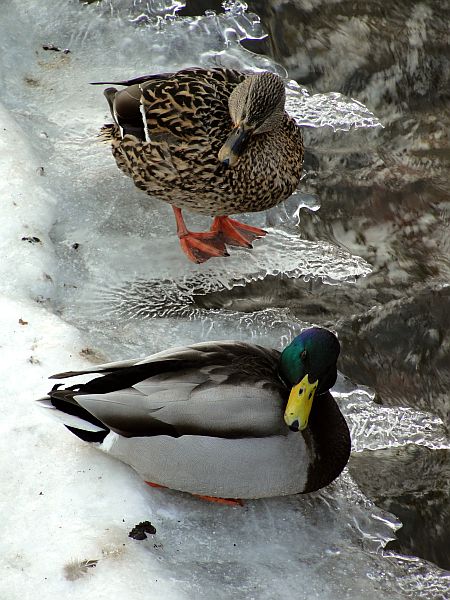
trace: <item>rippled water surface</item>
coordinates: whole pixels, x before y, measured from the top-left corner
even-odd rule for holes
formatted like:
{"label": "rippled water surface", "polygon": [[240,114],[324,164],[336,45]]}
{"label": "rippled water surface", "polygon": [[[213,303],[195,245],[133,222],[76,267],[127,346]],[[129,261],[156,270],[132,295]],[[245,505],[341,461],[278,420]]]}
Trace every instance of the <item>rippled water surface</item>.
{"label": "rippled water surface", "polygon": [[[185,498],[181,506],[192,511],[193,529],[181,532],[170,511],[180,510],[176,494],[160,512],[166,526],[165,568],[186,582],[193,563],[200,570],[202,546],[211,554],[205,573],[197,570],[190,597],[208,597],[217,576],[222,597],[238,583],[242,598],[269,597],[277,578],[263,591],[253,569],[248,535],[253,535],[261,551],[256,570],[274,558],[263,549],[265,526],[277,537],[281,581],[288,577],[293,559],[299,580],[317,564],[328,574],[311,581],[315,597],[374,598],[385,592],[391,598],[445,598],[448,590],[450,502],[448,430],[450,375],[449,97],[448,5],[444,2],[400,2],[388,7],[382,2],[259,1],[244,3],[191,2],[114,0],[90,3],[53,1],[33,9],[36,23],[17,60],[17,20],[23,14],[20,2],[10,1],[3,30],[4,107],[20,122],[26,121],[29,140],[43,167],[40,188],[54,199],[55,213],[48,235],[29,226],[56,253],[57,270],[33,283],[34,299],[78,329],[84,340],[83,355],[96,361],[127,358],[202,339],[245,339],[281,348],[302,328],[312,323],[333,328],[343,344],[335,393],[352,430],[353,452],[347,471],[332,487],[297,504],[297,499],[250,504],[247,520],[238,516],[240,554],[225,557],[217,536],[233,530],[234,516],[213,524],[210,510],[196,512]],[[228,259],[211,260],[205,265],[189,265],[179,250],[170,208],[140,192],[118,171],[108,149],[95,138],[109,111],[99,89],[87,85],[89,81],[122,79],[144,73],[173,70],[194,64],[273,70],[287,77],[289,109],[305,128],[305,172],[298,193],[268,213],[245,216],[250,223],[268,228],[269,234],[250,251],[236,249]],[[282,516],[297,516],[312,552],[305,558],[290,524]],[[194,539],[192,556],[175,554],[175,538]],[[42,50],[44,41],[72,50],[69,54]],[[210,220],[191,215],[187,219],[199,230]],[[341,573],[334,584],[334,568]]]}
{"label": "rippled water surface", "polygon": [[[204,306],[229,306],[252,312],[259,306],[288,306],[297,317],[336,328],[344,345],[340,366],[347,375],[372,387],[381,405],[419,408],[430,411],[448,421],[450,405],[450,287],[449,104],[450,54],[448,28],[450,13],[448,3],[437,1],[417,3],[406,1],[388,5],[382,2],[342,2],[326,3],[296,0],[285,2],[250,2],[248,6],[260,15],[265,30],[269,33],[266,50],[289,71],[289,75],[314,94],[338,91],[365,103],[383,123],[384,128],[339,135],[326,129],[307,129],[307,173],[301,190],[321,199],[319,212],[301,211],[300,231],[301,239],[327,241],[364,258],[371,266],[370,274],[351,283],[343,281],[333,287],[313,277],[310,281],[273,279],[198,300]],[[422,452],[409,447],[395,452],[378,450],[363,457],[356,455],[352,472],[358,481],[377,496],[379,503],[401,517],[404,526],[397,534],[403,551],[424,556],[449,569],[450,564],[448,452]],[[417,471],[417,485],[402,482],[403,469],[411,461]],[[365,473],[379,466],[377,484]]]}

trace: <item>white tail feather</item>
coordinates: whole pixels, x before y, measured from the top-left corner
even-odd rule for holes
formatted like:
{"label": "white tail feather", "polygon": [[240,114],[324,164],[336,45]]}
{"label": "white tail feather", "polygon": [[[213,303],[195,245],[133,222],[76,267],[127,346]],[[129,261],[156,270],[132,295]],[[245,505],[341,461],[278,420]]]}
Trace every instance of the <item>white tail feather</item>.
{"label": "white tail feather", "polygon": [[79,417],[62,412],[53,406],[49,397],[45,397],[38,400],[40,407],[47,409],[48,416],[65,425],[86,431],[97,432],[106,431],[106,429],[93,424]]}

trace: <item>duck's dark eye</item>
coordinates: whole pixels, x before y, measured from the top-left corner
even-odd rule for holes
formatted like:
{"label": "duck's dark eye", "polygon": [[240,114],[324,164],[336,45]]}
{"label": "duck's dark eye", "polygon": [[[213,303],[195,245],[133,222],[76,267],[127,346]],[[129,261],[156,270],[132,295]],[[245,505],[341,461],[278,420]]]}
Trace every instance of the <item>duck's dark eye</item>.
{"label": "duck's dark eye", "polygon": [[307,354],[306,350],[304,350],[302,351],[300,356],[303,361],[306,359],[307,355]]}

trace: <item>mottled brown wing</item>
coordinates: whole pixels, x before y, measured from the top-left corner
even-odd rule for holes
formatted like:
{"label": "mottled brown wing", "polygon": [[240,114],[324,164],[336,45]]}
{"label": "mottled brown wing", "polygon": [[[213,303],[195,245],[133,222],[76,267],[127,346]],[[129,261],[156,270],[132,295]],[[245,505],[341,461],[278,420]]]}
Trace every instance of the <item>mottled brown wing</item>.
{"label": "mottled brown wing", "polygon": [[207,140],[218,145],[218,140],[225,138],[227,129],[224,124],[229,123],[230,130],[232,126],[228,108],[228,99],[234,87],[244,79],[245,75],[236,71],[221,69],[188,69],[178,72],[169,78],[153,79],[139,85],[142,91],[141,103],[145,116],[150,139],[158,140],[164,139],[170,144],[171,139],[186,142],[190,144],[203,143]]}
{"label": "mottled brown wing", "polygon": [[232,126],[228,108],[228,98],[232,91],[245,77],[244,73],[227,69],[207,69],[193,68],[170,74],[164,74],[134,79],[120,83],[128,86],[120,91],[110,87],[105,92],[115,123],[102,127],[102,137],[110,142],[117,165],[123,172],[132,177],[136,185],[143,190],[158,195],[173,195],[174,190],[189,190],[189,174],[193,165],[199,166],[195,179],[197,190],[199,180],[205,178],[204,186],[212,185],[210,169],[201,168],[203,164],[210,161],[210,157],[217,154]]}

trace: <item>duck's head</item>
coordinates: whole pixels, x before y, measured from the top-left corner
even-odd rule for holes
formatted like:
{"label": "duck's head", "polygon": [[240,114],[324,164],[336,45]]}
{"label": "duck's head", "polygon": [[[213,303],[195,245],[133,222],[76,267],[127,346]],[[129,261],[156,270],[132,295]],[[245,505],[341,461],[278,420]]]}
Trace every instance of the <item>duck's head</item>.
{"label": "duck's head", "polygon": [[285,410],[284,419],[289,428],[294,431],[303,430],[307,427],[309,416],[314,398],[319,397],[315,400],[320,402],[320,395],[326,392],[334,385],[337,375],[337,361],[340,350],[340,345],[336,336],[327,329],[314,327],[303,331],[284,350],[281,355],[279,371],[283,380],[291,389],[289,399]]}
{"label": "duck's head", "polygon": [[266,133],[277,128],[281,123],[284,115],[285,97],[285,89],[283,81],[278,75],[268,72],[263,72],[250,75],[234,89],[229,98],[229,111],[234,126],[229,136],[219,152],[219,160],[227,166],[233,167],[238,161],[240,156],[244,150],[248,141],[251,136]]}

